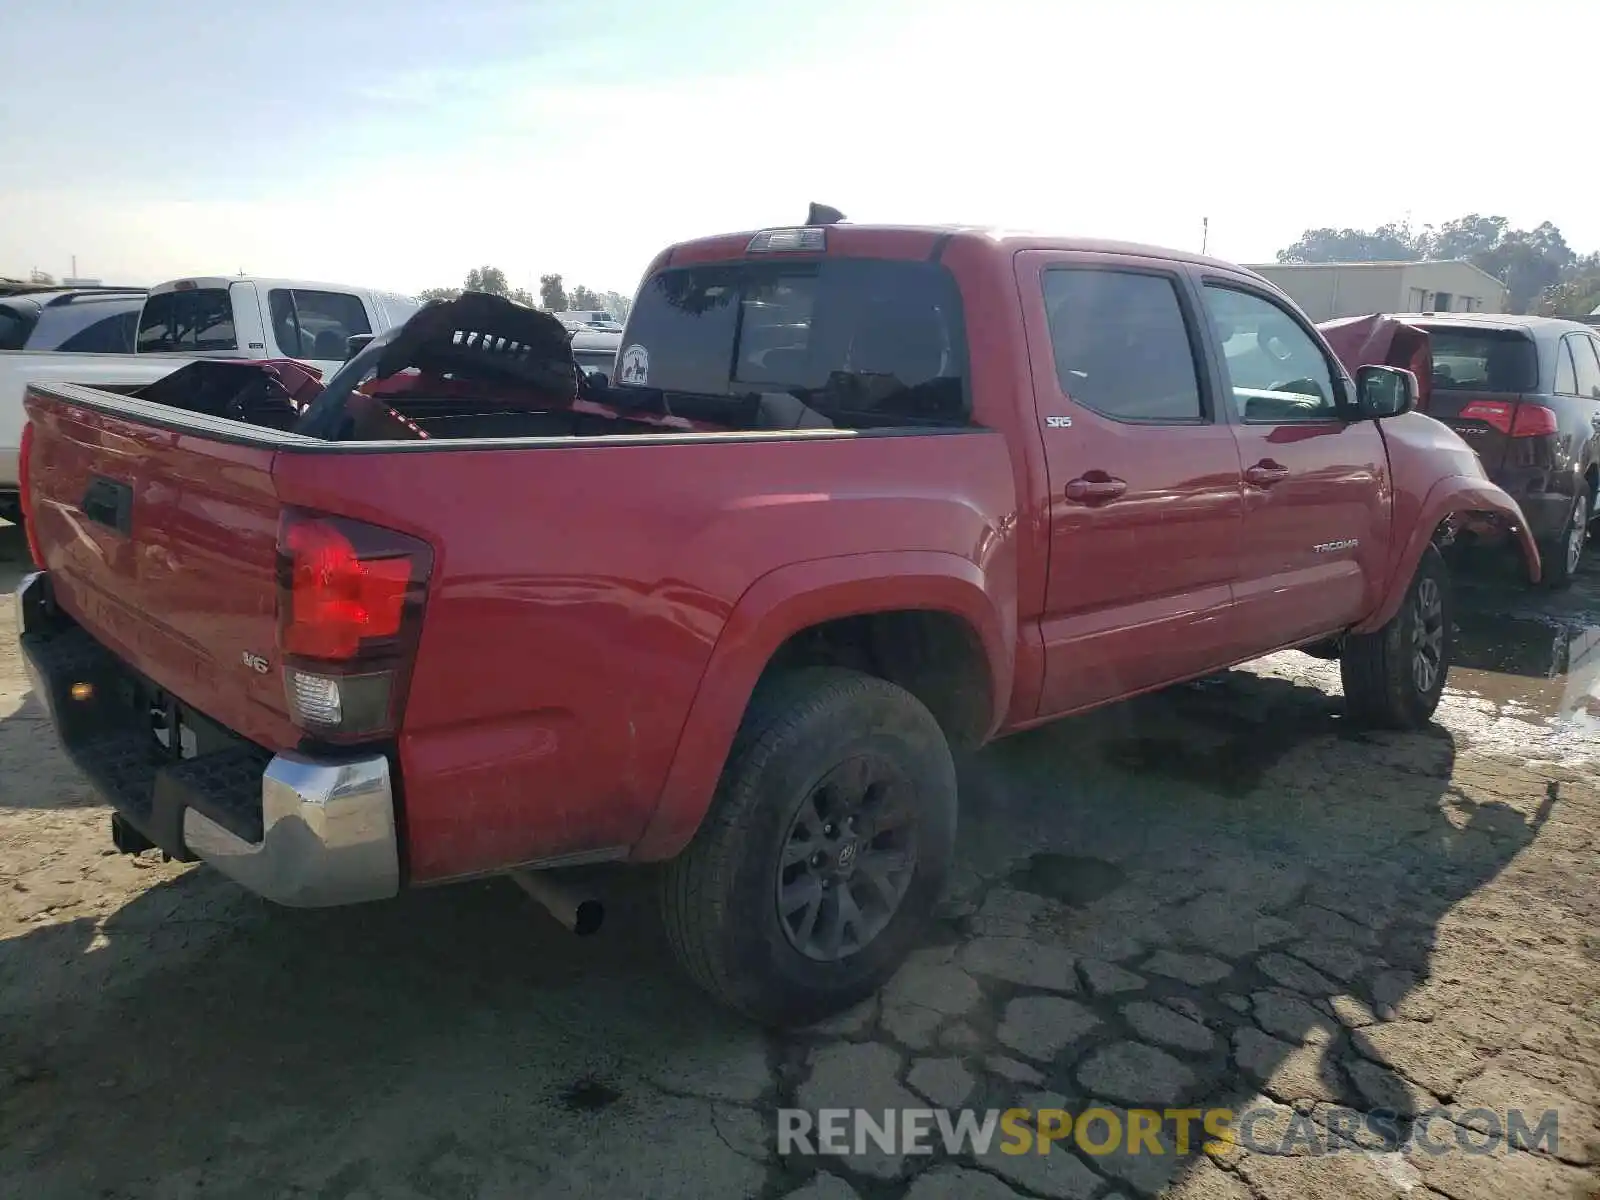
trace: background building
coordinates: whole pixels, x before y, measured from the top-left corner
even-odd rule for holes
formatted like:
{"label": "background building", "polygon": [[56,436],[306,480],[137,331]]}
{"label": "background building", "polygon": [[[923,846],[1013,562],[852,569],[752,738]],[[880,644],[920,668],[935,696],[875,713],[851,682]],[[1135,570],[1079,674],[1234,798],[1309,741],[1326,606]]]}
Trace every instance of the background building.
{"label": "background building", "polygon": [[1389,262],[1275,263],[1250,266],[1285,292],[1315,321],[1385,312],[1506,312],[1508,304],[1508,291],[1503,283],[1467,261],[1407,261]]}

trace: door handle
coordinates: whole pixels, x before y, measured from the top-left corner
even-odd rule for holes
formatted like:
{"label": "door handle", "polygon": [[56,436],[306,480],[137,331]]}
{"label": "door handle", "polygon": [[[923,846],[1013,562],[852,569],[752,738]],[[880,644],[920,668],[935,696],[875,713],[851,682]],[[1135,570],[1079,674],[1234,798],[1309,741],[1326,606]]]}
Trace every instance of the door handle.
{"label": "door handle", "polygon": [[1090,504],[1108,501],[1122,496],[1127,490],[1127,483],[1121,479],[1107,478],[1093,479],[1081,476],[1069,482],[1065,489],[1066,498],[1071,502]]}
{"label": "door handle", "polygon": [[1268,487],[1287,478],[1290,474],[1290,469],[1269,459],[1261,462],[1245,470],[1244,477],[1250,484],[1261,487]]}

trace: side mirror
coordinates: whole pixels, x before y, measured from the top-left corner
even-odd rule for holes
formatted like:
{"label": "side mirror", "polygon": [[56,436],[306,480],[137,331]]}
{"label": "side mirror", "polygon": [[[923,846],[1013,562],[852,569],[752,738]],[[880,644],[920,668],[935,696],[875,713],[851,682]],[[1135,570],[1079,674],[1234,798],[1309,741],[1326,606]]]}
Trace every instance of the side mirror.
{"label": "side mirror", "polygon": [[370,344],[375,335],[369,333],[349,336],[346,340],[346,350],[345,361],[352,359]]}
{"label": "side mirror", "polygon": [[1357,406],[1357,420],[1388,418],[1413,411],[1416,407],[1420,389],[1415,375],[1409,370],[1388,366],[1370,365],[1359,368],[1356,376]]}

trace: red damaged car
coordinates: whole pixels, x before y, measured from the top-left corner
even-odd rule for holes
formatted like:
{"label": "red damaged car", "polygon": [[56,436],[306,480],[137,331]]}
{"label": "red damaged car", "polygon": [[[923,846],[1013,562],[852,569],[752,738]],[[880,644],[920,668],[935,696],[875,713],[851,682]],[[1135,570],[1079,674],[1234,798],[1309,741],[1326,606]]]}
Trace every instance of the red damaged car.
{"label": "red damaged car", "polygon": [[1400,729],[1429,722],[1451,663],[1450,580],[1434,543],[1465,513],[1512,529],[1535,579],[1540,565],[1519,510],[1457,434],[1415,411],[1417,379],[1383,364],[1350,372],[1284,294],[1247,270],[1187,253],[1063,238],[817,223],[702,239],[666,249],[647,271],[617,354],[617,379],[583,375],[555,318],[481,296],[433,305],[363,349],[303,407],[265,370],[219,365],[135,397],[58,384],[28,391],[24,494],[36,563],[17,598],[24,658],[69,754],[114,807],[117,844],[204,861],[286,905],[347,904],[507,872],[581,930],[599,917],[590,898],[558,882],[562,867],[603,862],[658,863],[664,922],[685,970],[719,1001],[768,1023],[807,1022],[872,993],[918,941],[944,880],[958,823],[954,750],[1290,647],[1338,656],[1353,718]]}

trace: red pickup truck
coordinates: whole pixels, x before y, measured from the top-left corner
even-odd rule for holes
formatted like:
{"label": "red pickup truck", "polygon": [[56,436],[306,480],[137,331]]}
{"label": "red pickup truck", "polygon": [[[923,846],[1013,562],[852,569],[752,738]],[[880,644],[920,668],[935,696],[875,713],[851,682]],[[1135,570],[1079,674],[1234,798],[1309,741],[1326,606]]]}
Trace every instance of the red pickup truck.
{"label": "red pickup truck", "polygon": [[1384,365],[1348,372],[1295,305],[1257,275],[1219,261],[1147,247],[980,232],[829,224],[727,235],[671,247],[647,269],[610,380],[581,374],[553,318],[476,297],[432,306],[356,354],[304,411],[211,386],[134,397],[63,385],[31,388],[23,463],[29,536],[38,566],[17,596],[24,656],[70,756],[113,804],[117,844],[205,860],[262,895],[292,906],[372,901],[411,887],[508,872],[580,927],[586,918],[549,869],[612,861],[658,864],[666,926],[686,971],[719,1000],[766,1023],[807,1022],[870,994],[916,942],[940,891],[956,834],[956,753],[1046,721],[1296,646],[1341,659],[1347,704],[1357,720],[1400,728],[1428,722],[1451,662],[1450,583],[1436,548],[1464,520],[1504,522],[1539,572],[1520,512],[1454,432],[1415,412],[1415,377]]}

